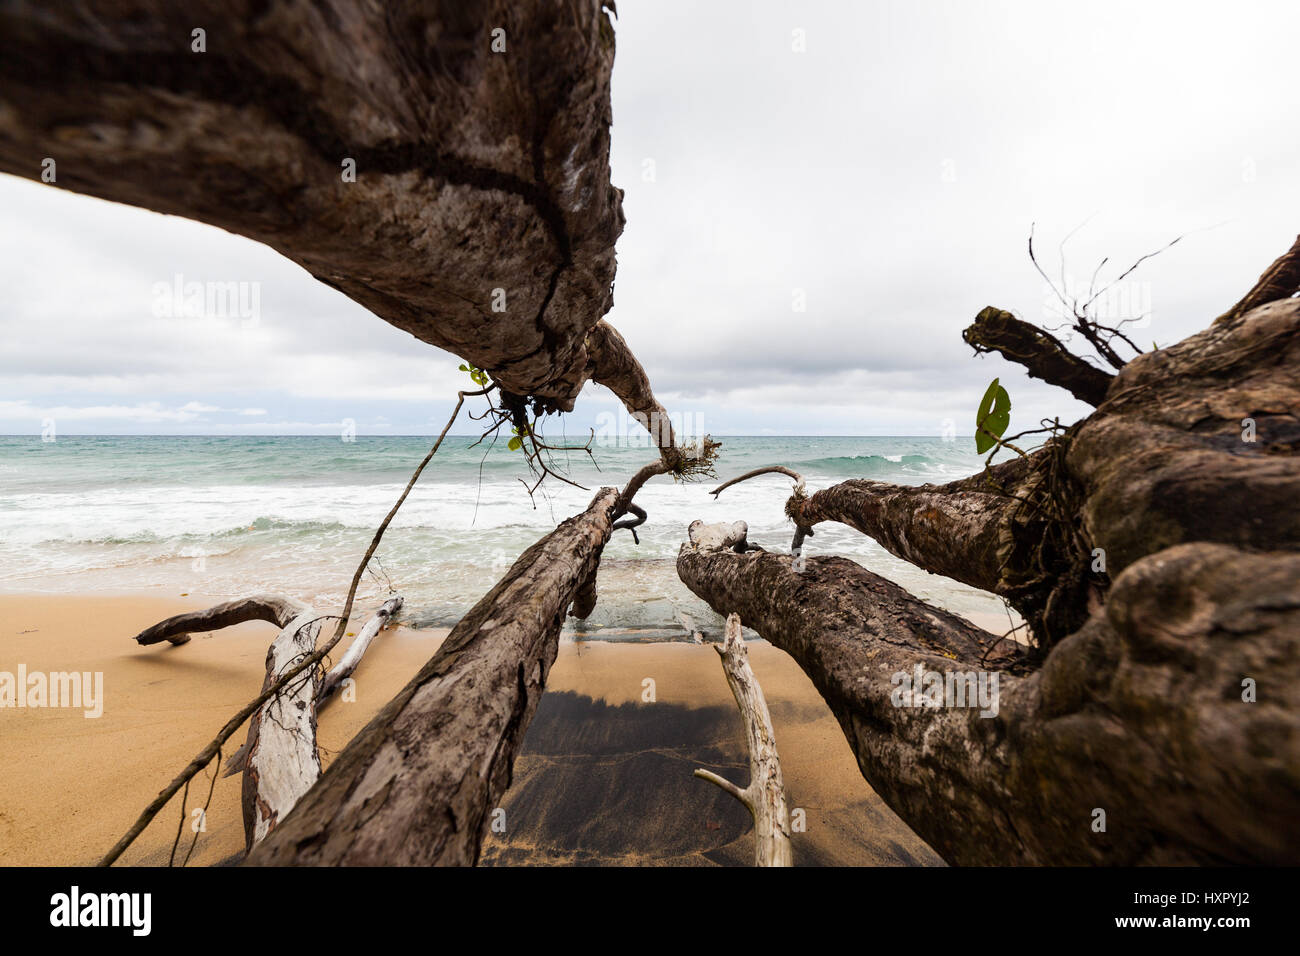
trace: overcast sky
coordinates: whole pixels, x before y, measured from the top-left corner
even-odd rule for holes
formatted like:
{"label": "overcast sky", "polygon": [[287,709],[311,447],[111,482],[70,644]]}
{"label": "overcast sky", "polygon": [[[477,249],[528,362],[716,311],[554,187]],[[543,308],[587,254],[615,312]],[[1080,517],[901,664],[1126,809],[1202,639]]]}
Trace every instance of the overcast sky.
{"label": "overcast sky", "polygon": [[[1060,282],[1059,241],[1082,224],[1065,248],[1065,281],[1084,288],[1104,256],[1103,279],[1182,234],[1185,239],[1148,263],[1104,301],[1112,316],[1150,315],[1139,344],[1170,344],[1201,328],[1239,297],[1300,232],[1300,128],[1296,121],[1295,42],[1300,33],[1300,3],[1259,3],[853,2],[620,0],[613,88],[613,182],[627,191],[612,320],[642,360],[665,406],[713,434],[938,434],[949,417],[969,435],[978,398],[991,378],[1000,375],[1014,402],[1012,430],[1033,426],[1045,414],[1075,420],[1086,407],[994,356],[975,359],[959,335],[982,306],[994,304],[1037,322],[1055,323],[1048,290],[1027,259],[1025,240],[1035,222],[1041,261]],[[456,359],[387,325],[267,248],[216,229],[0,175],[0,433],[38,433],[50,417],[60,433],[334,434],[351,417],[359,435],[436,432],[464,378]],[[260,282],[258,323],[154,315],[154,286],[179,274],[190,280]],[[607,389],[590,386],[565,427],[571,434],[617,406]]]}

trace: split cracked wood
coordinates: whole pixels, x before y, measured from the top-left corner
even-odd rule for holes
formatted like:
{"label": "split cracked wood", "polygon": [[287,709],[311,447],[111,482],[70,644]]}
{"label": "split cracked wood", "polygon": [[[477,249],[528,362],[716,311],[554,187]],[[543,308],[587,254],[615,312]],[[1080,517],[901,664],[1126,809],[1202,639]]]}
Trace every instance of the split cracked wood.
{"label": "split cracked wood", "polygon": [[707,769],[695,769],[694,775],[715,784],[745,805],[753,817],[755,841],[755,866],[792,866],[791,834],[788,807],[771,717],[762,690],[749,663],[747,650],[743,642],[739,615],[728,614],[723,643],[714,647],[721,659],[724,674],[745,724],[750,768],[750,783],[743,789]]}

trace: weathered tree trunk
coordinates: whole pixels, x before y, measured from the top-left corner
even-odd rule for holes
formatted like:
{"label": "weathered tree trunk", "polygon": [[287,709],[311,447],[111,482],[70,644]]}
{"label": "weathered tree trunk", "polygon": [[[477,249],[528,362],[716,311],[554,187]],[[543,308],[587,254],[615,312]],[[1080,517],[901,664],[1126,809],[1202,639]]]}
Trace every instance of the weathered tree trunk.
{"label": "weathered tree trunk", "polygon": [[[603,382],[639,417],[665,416],[642,369],[620,335],[600,320],[612,304],[616,241],[624,225],[620,191],[609,184],[610,75],[614,56],[614,29],[599,0],[556,2],[405,0],[387,3],[264,4],[246,0],[178,4],[148,0],[127,5],[109,0],[53,5],[17,1],[0,6],[0,170],[39,181],[53,159],[56,186],[209,223],[265,243],[389,322],[488,371],[505,391],[535,400],[543,410],[570,410],[585,380]],[[658,443],[674,446],[670,428]]]}
{"label": "weathered tree trunk", "polygon": [[755,832],[755,866],[792,866],[791,832],[786,796],[771,717],[761,688],[750,665],[742,636],[740,618],[735,613],[728,615],[723,644],[714,647],[721,659],[724,674],[745,723],[750,767],[750,783],[743,789],[707,769],[696,769],[694,775],[715,784],[745,805],[753,817]]}
{"label": "weathered tree trunk", "polygon": [[[912,827],[952,863],[1296,863],[1300,857],[1300,640],[1300,457],[1300,301],[1287,298],[1223,320],[1177,345],[1137,356],[1119,371],[1098,410],[1029,458],[947,486],[906,489],[867,482],[846,482],[787,505],[795,521],[843,520],[920,566],[1002,593],[1018,581],[1020,604],[1037,607],[1036,654],[1022,655],[1005,641],[985,660],[992,636],[923,603],[844,559],[812,558],[800,575],[787,555],[704,550],[685,544],[677,562],[681,579],[720,613],[739,612],[748,625],[798,659],[836,713],[868,781]],[[999,677],[1000,712],[986,719],[970,708],[894,706],[895,673],[960,671]],[[1008,493],[980,490],[991,478]]]}
{"label": "weathered tree trunk", "polygon": [[528,549],[489,593],[459,622],[435,655],[414,678],[345,748],[320,780],[247,858],[252,865],[469,865],[475,863],[494,808],[509,784],[514,759],[544,689],[566,612],[593,571],[611,531],[611,515],[620,494],[614,488],[601,489],[584,513],[569,519]]}
{"label": "weathered tree trunk", "polygon": [[[754,630],[795,657],[836,714],[868,782],[911,827],[948,861],[957,864],[1153,864],[1293,862],[1300,858],[1300,836],[1294,826],[1297,796],[1296,692],[1290,680],[1300,675],[1300,603],[1294,592],[1300,561],[1295,555],[1253,555],[1221,546],[1184,545],[1138,563],[1115,583],[1108,609],[1053,649],[1040,671],[1025,674],[1016,646],[908,595],[906,591],[842,558],[810,558],[803,574],[793,572],[789,555],[700,551],[685,544],[677,564],[682,579],[720,613],[738,611]],[[896,675],[914,676],[918,664],[926,673],[974,675],[975,682],[997,676],[997,716],[981,717],[979,707],[915,708],[895,705]],[[1242,680],[1260,681],[1260,702],[1242,702]],[[1173,614],[1164,604],[1180,592],[1196,597]],[[1106,832],[1094,832],[1098,809],[1105,811]],[[1237,587],[1234,574],[1250,575],[1251,588]]]}
{"label": "weathered tree trunk", "polygon": [[[317,695],[320,684],[319,670],[313,666],[292,679],[283,690],[266,702],[250,719],[245,751],[242,798],[246,845],[248,850],[265,837],[320,778],[321,766],[316,736]],[[315,650],[322,618],[313,609],[305,608],[285,626],[267,651],[265,680],[261,690],[266,691],[290,669]]]}
{"label": "weathered tree trunk", "polygon": [[[246,843],[249,848],[264,837],[320,777],[321,767],[316,738],[316,695],[321,680],[315,668],[305,671],[261,707],[250,719],[247,739],[239,753],[238,768],[243,770],[242,803]],[[314,650],[322,618],[314,610],[290,599],[271,595],[259,595],[222,604],[206,610],[176,615],[142,632],[135,640],[144,646],[165,640],[182,644],[190,631],[210,631],[253,620],[266,620],[282,628],[268,649],[263,693],[269,689],[282,675]]]}
{"label": "weathered tree trunk", "polygon": [[927,570],[1002,596],[1021,614],[1041,643],[1048,646],[1081,626],[1108,586],[1106,573],[1091,571],[1091,556],[1084,544],[1078,521],[1061,521],[1052,507],[1052,494],[1071,483],[1061,466],[1064,440],[1054,438],[1045,448],[990,468],[987,472],[942,485],[905,486],[864,479],[849,479],[807,496],[793,495],[786,512],[798,526],[810,528],[823,521],[838,521],[869,535],[893,554]]}

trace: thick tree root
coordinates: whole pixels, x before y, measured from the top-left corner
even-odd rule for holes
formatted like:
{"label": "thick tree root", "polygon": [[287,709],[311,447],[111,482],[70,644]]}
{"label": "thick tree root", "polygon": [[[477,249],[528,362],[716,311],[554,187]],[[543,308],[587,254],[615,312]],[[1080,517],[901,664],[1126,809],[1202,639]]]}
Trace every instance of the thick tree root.
{"label": "thick tree root", "polygon": [[[739,613],[750,627],[795,657],[837,716],[866,779],[900,816],[948,861],[957,864],[1085,864],[1300,863],[1300,833],[1293,825],[1300,799],[1300,673],[1300,555],[1255,555],[1219,545],[1185,545],[1142,559],[1116,580],[1105,609],[1053,649],[1039,670],[1029,673],[1020,651],[842,558],[814,558],[797,574],[788,555],[701,550],[686,544],[677,561],[682,581],[721,614]],[[963,707],[950,694],[936,707],[913,705],[895,695],[920,669],[968,690]],[[1259,702],[1242,701],[1246,680],[1258,681]]]}

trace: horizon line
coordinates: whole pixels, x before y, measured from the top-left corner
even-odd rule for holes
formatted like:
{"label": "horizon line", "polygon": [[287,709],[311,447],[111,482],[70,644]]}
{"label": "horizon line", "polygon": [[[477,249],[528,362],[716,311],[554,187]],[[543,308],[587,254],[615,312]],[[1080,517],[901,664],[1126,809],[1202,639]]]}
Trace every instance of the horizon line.
{"label": "horizon line", "polygon": [[[273,438],[296,437],[316,438],[341,441],[337,435],[306,433],[235,434],[225,433],[63,433],[58,437],[75,438],[176,438],[201,437],[244,438]],[[810,434],[788,433],[750,434],[709,433],[709,437],[722,438],[776,438],[781,437],[810,438],[943,438],[938,434]],[[382,439],[404,437],[435,437],[437,432],[422,433],[358,434],[353,439]],[[38,433],[0,433],[0,438],[43,438]],[[478,433],[449,433],[445,437],[477,437]],[[954,437],[975,437],[973,433]],[[691,436],[687,441],[703,436]],[[53,441],[44,443],[57,443],[57,438]]]}

